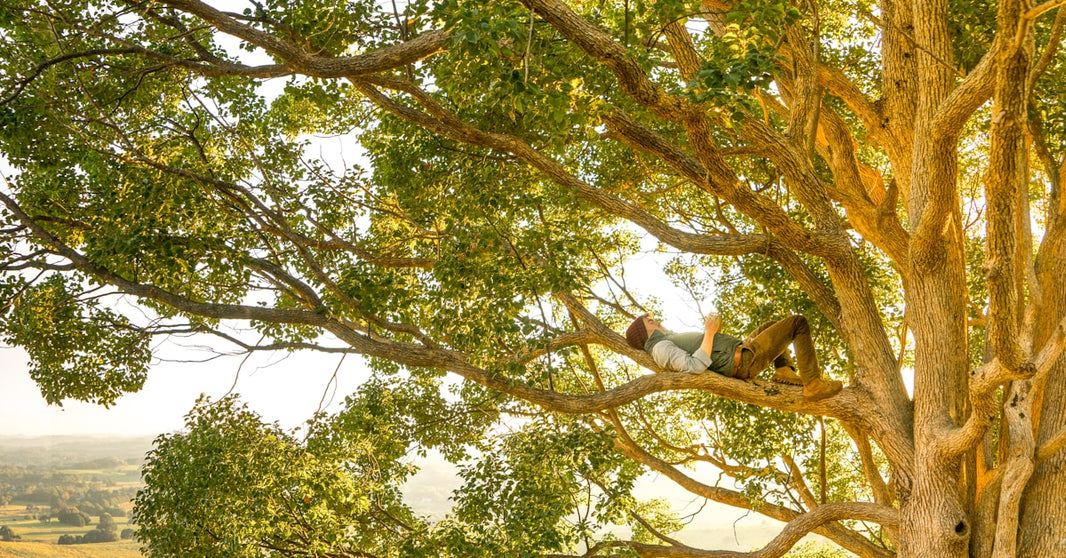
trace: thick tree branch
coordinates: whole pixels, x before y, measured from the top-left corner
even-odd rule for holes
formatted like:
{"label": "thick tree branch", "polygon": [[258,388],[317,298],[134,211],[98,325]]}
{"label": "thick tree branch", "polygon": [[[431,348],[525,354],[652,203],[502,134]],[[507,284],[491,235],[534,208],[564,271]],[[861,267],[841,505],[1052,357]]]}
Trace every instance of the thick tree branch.
{"label": "thick tree branch", "polygon": [[[883,129],[883,115],[877,105],[873,102],[852,82],[846,77],[842,71],[822,65],[818,65],[818,84],[826,88],[829,93],[841,99],[863,124],[866,130],[884,143],[891,143],[891,138]],[[895,149],[899,149],[897,145]]]}
{"label": "thick tree branch", "polygon": [[996,523],[996,530],[992,555],[996,557],[1009,557],[1015,555],[1019,533],[1020,506],[1023,492],[1034,469],[1034,453],[1036,444],[1030,420],[1032,401],[1029,392],[1031,382],[1021,381],[1012,383],[1012,388],[1005,398],[1003,420],[1008,424],[1009,454],[1005,462],[999,466],[1004,470]]}
{"label": "thick tree branch", "polygon": [[[856,533],[837,524],[824,525],[839,519],[863,519],[895,527],[898,523],[898,512],[892,508],[875,504],[854,502],[827,504],[805,514],[765,502],[754,507],[749,498],[740,493],[700,483],[643,449],[625,436],[616,437],[615,447],[624,455],[669,478],[690,492],[708,499],[743,509],[749,509],[788,524],[781,534],[760,552],[769,552],[758,556],[781,556],[804,535],[812,531],[826,536],[846,549],[864,557],[888,558],[895,555],[886,550],[875,546]],[[750,556],[746,553],[722,554],[736,556]],[[687,554],[655,554],[665,556]]]}
{"label": "thick tree branch", "polygon": [[533,10],[588,55],[611,70],[617,78],[622,91],[660,116],[669,120],[679,121],[688,113],[693,112],[694,108],[687,100],[671,95],[662,87],[652,81],[636,61],[629,56],[624,46],[571,10],[565,3],[558,0],[522,0],[522,4]]}
{"label": "thick tree branch", "polygon": [[862,235],[887,254],[891,260],[901,267],[906,264],[909,247],[909,236],[899,221],[894,204],[896,200],[890,196],[876,204],[870,197],[870,191],[864,179],[864,168],[857,160],[854,147],[854,140],[842,119],[828,107],[822,107],[826,158],[832,170],[840,202],[844,205],[851,223]]}
{"label": "thick tree branch", "polygon": [[[1028,359],[1016,369],[1008,368],[995,359],[974,371],[971,381],[970,398],[973,409],[972,413],[964,425],[952,431],[942,439],[941,454],[949,460],[974,447],[981,439],[995,418],[997,406],[995,392],[1000,386],[1012,381],[1033,381],[1034,387],[1042,384],[1066,346],[1066,317],[1053,330],[1049,338],[1040,352]],[[1039,393],[1034,390],[1029,397],[1038,397]]]}
{"label": "thick tree branch", "polygon": [[356,56],[336,57],[313,55],[303,47],[241,22],[225,13],[197,0],[167,0],[159,3],[199,17],[218,30],[260,47],[278,58],[295,71],[310,76],[322,78],[351,78],[400,68],[428,57],[440,51],[451,37],[449,32],[440,30],[426,32],[405,42],[382,48]]}
{"label": "thick tree branch", "polygon": [[1036,450],[1035,455],[1035,462],[1038,464],[1050,458],[1056,453],[1066,447],[1066,428],[1061,429]]}
{"label": "thick tree branch", "polygon": [[731,171],[726,170],[731,183],[727,185],[708,178],[724,173],[708,170],[700,160],[688,154],[653,130],[635,121],[631,116],[620,110],[616,109],[603,114],[602,119],[611,131],[615,132],[627,145],[661,158],[695,184],[715,195],[724,198],[741,211],[764,226],[790,248],[827,258],[837,253],[821,236],[816,236],[795,223],[776,203],[737,184]]}
{"label": "thick tree branch", "polygon": [[961,128],[975,111],[988,100],[992,94],[996,81],[996,71],[998,58],[1003,45],[997,32],[997,39],[974,68],[958,86],[954,88],[938,108],[932,124],[931,133],[935,141],[951,141],[953,145]]}
{"label": "thick tree branch", "polygon": [[927,1],[916,4],[914,24],[918,41],[931,50],[918,57],[918,69],[920,78],[918,116],[919,128],[924,138],[919,154],[920,160],[913,171],[921,175],[914,178],[921,181],[921,188],[909,200],[912,225],[911,262],[916,266],[915,273],[925,273],[927,268],[944,259],[943,249],[948,232],[959,225],[950,223],[957,210],[956,173],[958,133],[969,118],[991,95],[994,84],[1002,33],[997,34],[997,40],[971,73],[957,87],[952,72],[935,61],[936,55],[949,60],[953,54],[948,27],[948,3]]}
{"label": "thick tree branch", "polygon": [[[833,208],[803,143],[797,144],[798,138],[789,138],[780,134],[767,124],[754,119],[748,119],[742,126],[741,135],[754,144],[763,147],[765,154],[785,176],[789,187],[813,218],[820,242],[832,247],[833,251],[825,255],[827,259],[844,257],[846,241],[842,241],[843,234],[839,217]],[[794,114],[795,108],[788,112]]]}
{"label": "thick tree branch", "polygon": [[[1024,44],[1012,45],[1001,49],[996,77],[991,134],[991,147],[985,194],[988,206],[987,245],[985,266],[989,295],[988,336],[993,355],[1007,368],[1015,369],[1023,363],[1022,348],[1019,343],[1018,309],[1024,298],[1022,287],[1016,280],[1015,269],[1028,267],[1029,261],[1018,261],[1018,244],[1024,231],[1019,229],[1019,198],[1028,195],[1028,154],[1027,129],[1029,93],[1026,88],[1029,78],[1033,46],[1031,36]],[[1001,2],[997,19],[1001,34],[1022,24],[1020,14],[1021,2]]]}
{"label": "thick tree branch", "polygon": [[667,23],[664,30],[672,54],[677,63],[682,79],[689,82],[696,77],[701,65],[701,58],[694,46],[691,36],[684,24],[683,19]]}
{"label": "thick tree branch", "polygon": [[820,52],[820,39],[817,35],[817,26],[815,22],[812,39],[808,39],[804,27],[797,24],[787,26],[785,32],[789,45],[789,52],[792,64],[790,82],[787,87],[790,94],[789,110],[785,134],[793,148],[809,154],[813,152],[815,135],[820,117],[822,89],[817,82]]}

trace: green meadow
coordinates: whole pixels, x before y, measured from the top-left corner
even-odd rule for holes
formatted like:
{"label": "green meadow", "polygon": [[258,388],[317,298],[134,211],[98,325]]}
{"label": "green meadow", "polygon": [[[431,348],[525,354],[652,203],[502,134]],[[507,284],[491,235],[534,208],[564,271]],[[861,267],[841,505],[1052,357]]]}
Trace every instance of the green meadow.
{"label": "green meadow", "polygon": [[[133,526],[129,524],[129,515],[132,505],[131,499],[141,485],[140,462],[147,445],[144,440],[114,441],[101,438],[44,438],[38,439],[0,438],[0,526],[7,526],[19,538],[15,541],[0,541],[0,558],[74,557],[81,558],[137,558],[141,556],[139,543],[130,539],[113,542],[60,545],[57,540],[64,535],[79,536],[96,530],[101,514],[106,512],[112,516],[117,534]],[[56,516],[60,508],[77,508],[90,517],[90,523],[81,527],[59,522]]]}

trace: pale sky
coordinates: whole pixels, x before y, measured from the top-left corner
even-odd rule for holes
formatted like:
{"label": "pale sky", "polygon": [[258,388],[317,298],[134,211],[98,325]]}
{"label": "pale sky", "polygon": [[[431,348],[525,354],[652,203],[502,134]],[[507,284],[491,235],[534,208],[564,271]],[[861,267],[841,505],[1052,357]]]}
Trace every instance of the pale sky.
{"label": "pale sky", "polygon": [[[232,389],[267,421],[277,421],[289,428],[302,424],[317,410],[328,387],[327,403],[334,391],[330,385],[331,376],[337,371],[337,391],[328,410],[335,410],[366,376],[361,357],[349,354],[338,370],[340,356],[302,353],[282,358],[278,355],[253,355],[242,365],[243,357],[223,357],[207,363],[163,362],[153,366],[141,392],[122,396],[109,410],[97,405],[73,401],[64,402],[63,407],[48,406],[28,372],[27,355],[20,348],[1,348],[0,353],[0,436],[23,436],[83,434],[152,435],[181,429],[184,415],[193,407],[201,392],[218,399]],[[183,358],[199,360],[207,356],[204,352],[186,349]],[[163,353],[178,354],[181,349],[170,345]]]}

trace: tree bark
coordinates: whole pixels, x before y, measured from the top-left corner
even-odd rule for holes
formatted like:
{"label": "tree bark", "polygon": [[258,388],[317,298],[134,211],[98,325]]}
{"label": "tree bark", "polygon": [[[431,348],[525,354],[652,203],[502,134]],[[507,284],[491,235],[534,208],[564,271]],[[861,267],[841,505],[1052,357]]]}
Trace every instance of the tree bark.
{"label": "tree bark", "polygon": [[965,419],[968,356],[965,287],[961,221],[956,192],[957,162],[956,136],[939,137],[935,125],[942,105],[948,97],[955,75],[948,64],[952,56],[946,1],[922,1],[914,3],[914,39],[922,48],[917,54],[918,87],[913,164],[909,205],[912,234],[908,304],[915,340],[915,447],[914,485],[910,498],[901,499],[904,538],[898,554],[902,557],[965,557],[971,528],[960,492],[960,459],[942,455],[941,440]]}
{"label": "tree bark", "polygon": [[[1022,498],[1018,557],[1031,558],[1066,555],[1066,508],[1063,504],[1063,488],[1066,484],[1066,451],[1059,450],[1046,459],[1037,463]],[[1038,275],[1043,296],[1042,312],[1038,314],[1034,336],[1034,347],[1041,347],[1051,335],[1055,327],[1066,315],[1066,250],[1066,244],[1061,233],[1061,222],[1057,229],[1049,232],[1049,239],[1038,261]],[[1038,451],[1066,427],[1066,353],[1059,356],[1046,381],[1041,406],[1036,440]]]}

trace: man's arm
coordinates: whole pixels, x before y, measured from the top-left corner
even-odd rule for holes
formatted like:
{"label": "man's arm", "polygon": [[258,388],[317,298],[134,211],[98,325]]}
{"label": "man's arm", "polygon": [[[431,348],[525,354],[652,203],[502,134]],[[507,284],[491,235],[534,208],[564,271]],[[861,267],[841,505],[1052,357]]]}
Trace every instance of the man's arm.
{"label": "man's arm", "polygon": [[719,315],[715,314],[710,314],[705,319],[705,333],[699,350],[703,351],[705,354],[709,355],[712,353],[714,336],[721,330],[722,321]]}
{"label": "man's arm", "polygon": [[701,347],[694,354],[690,355],[671,341],[663,340],[655,344],[651,352],[652,359],[661,367],[669,370],[692,373],[703,373],[711,363],[709,353]]}

